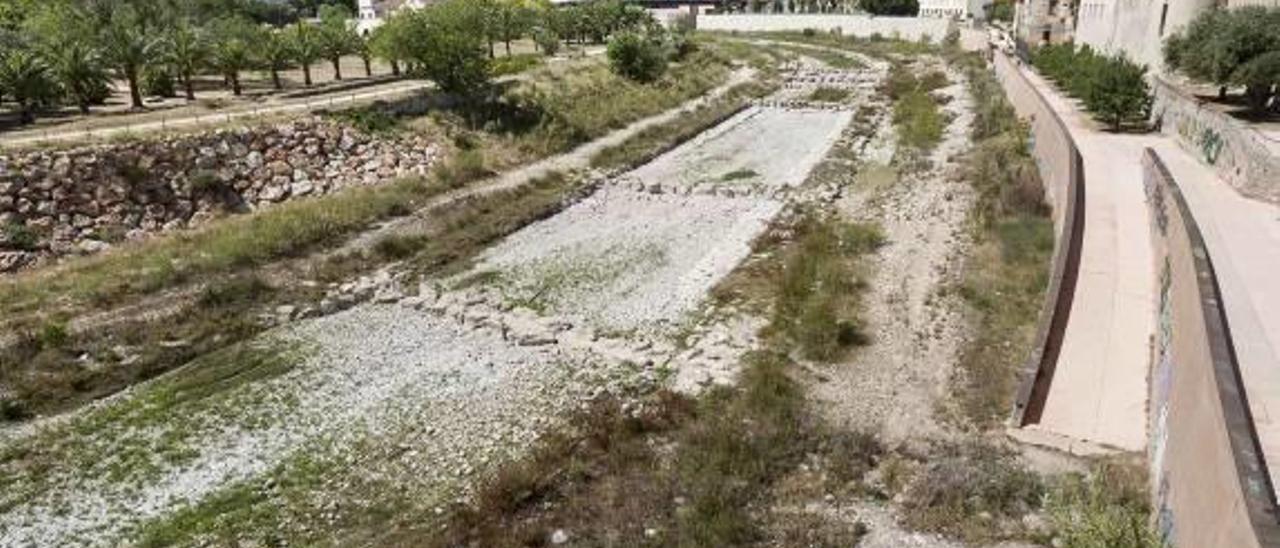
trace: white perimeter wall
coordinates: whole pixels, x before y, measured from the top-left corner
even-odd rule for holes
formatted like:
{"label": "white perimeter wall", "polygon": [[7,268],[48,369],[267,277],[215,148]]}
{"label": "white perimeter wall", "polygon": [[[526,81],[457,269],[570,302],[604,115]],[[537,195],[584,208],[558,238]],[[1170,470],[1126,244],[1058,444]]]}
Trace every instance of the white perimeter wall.
{"label": "white perimeter wall", "polygon": [[878,17],[863,15],[800,14],[727,14],[723,15],[700,15],[697,20],[698,30],[717,31],[766,32],[771,31],[798,31],[808,28],[824,31],[840,29],[844,35],[866,38],[877,33],[887,38],[894,37],[914,41],[927,34],[934,42],[942,40],[947,32],[949,21],[942,19],[907,17]]}
{"label": "white perimeter wall", "polygon": [[[1147,65],[1152,72],[1163,72],[1162,44],[1164,39],[1186,26],[1198,13],[1211,7],[1214,0],[1085,0],[1079,5],[1076,42],[1081,45],[1088,44],[1096,50],[1112,54],[1122,53],[1133,61]],[[1161,27],[1161,19],[1167,5],[1163,33]]]}

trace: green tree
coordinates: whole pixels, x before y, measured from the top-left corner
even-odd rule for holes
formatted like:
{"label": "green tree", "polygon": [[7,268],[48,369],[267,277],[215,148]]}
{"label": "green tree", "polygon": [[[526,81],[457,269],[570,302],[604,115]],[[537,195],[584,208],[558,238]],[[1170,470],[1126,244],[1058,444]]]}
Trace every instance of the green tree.
{"label": "green tree", "polygon": [[1251,108],[1261,112],[1275,94],[1274,87],[1280,84],[1280,9],[1251,6],[1228,10],[1214,9],[1204,12],[1189,24],[1185,30],[1165,40],[1164,55],[1167,66],[1193,78],[1218,85],[1220,97],[1224,97],[1229,86],[1242,86]]}
{"label": "green tree", "polygon": [[368,48],[372,55],[384,60],[390,64],[393,74],[399,76],[402,72],[402,64],[409,56],[408,42],[412,21],[406,12],[398,12],[387,18],[384,23],[373,31],[368,41]]}
{"label": "green tree", "polygon": [[147,30],[146,19],[127,5],[114,11],[104,31],[102,39],[107,59],[122,79],[126,80],[129,86],[132,108],[143,108],[142,96],[140,86],[140,76],[145,67],[159,57],[163,47],[160,39],[154,36]]}
{"label": "green tree", "polygon": [[311,67],[323,57],[323,53],[320,32],[312,24],[300,20],[288,29],[288,37],[295,59],[302,68],[304,76],[304,85],[308,87],[312,85]]}
{"label": "green tree", "polygon": [[7,50],[0,55],[0,86],[18,105],[21,124],[34,123],[36,109],[50,104],[58,95],[57,84],[48,65],[32,51],[19,48]]}
{"label": "green tree", "polygon": [[169,60],[180,83],[184,90],[185,96],[188,101],[195,101],[194,84],[194,77],[205,65],[208,56],[208,52],[201,30],[184,23],[174,28],[169,35],[167,48]]}
{"label": "green tree", "polygon": [[408,36],[408,59],[429,78],[433,80],[443,91],[465,97],[469,97],[487,84],[489,77],[489,63],[485,49],[486,36],[476,30],[483,28],[483,14],[479,7],[468,0],[446,0],[438,4],[411,14]]}
{"label": "green tree", "polygon": [[1118,56],[1112,58],[1095,73],[1085,100],[1086,108],[1108,122],[1114,130],[1120,130],[1125,123],[1146,121],[1152,101],[1150,91],[1145,79],[1146,68],[1130,61],[1123,57]]}
{"label": "green tree", "polygon": [[336,5],[322,5],[320,9],[319,39],[321,52],[332,64],[336,80],[342,80],[341,63],[341,57],[353,53],[356,41],[360,39],[353,28],[348,24],[350,17],[350,12],[343,7]]}
{"label": "green tree", "polygon": [[221,74],[231,86],[234,96],[242,96],[241,72],[253,67],[255,59],[254,49],[260,46],[261,38],[261,30],[248,20],[236,17],[217,20],[211,26],[210,65]]}
{"label": "green tree", "polygon": [[296,55],[293,49],[291,41],[285,31],[274,29],[262,30],[262,43],[260,51],[260,60],[262,65],[270,71],[274,89],[279,90],[283,89],[283,84],[280,75],[280,71],[288,69],[294,65]]}

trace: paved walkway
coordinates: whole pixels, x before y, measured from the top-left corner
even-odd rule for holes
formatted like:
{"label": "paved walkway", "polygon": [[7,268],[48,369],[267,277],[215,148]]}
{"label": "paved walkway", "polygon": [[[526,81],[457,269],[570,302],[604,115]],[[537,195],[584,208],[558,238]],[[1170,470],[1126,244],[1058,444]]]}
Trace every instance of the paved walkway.
{"label": "paved walkway", "polygon": [[1138,452],[1145,447],[1146,439],[1150,338],[1154,330],[1155,279],[1148,208],[1146,204],[1141,167],[1142,150],[1157,138],[1100,133],[1091,129],[1091,122],[1044,79],[1024,68],[1022,72],[1063,119],[1081,151],[1085,166],[1085,222],[1080,273],[1062,349],[1039,423],[1031,428],[1096,445]]}
{"label": "paved walkway", "polygon": [[1217,177],[1213,169],[1202,164],[1169,139],[1163,139],[1153,147],[1164,162],[1177,182],[1204,236],[1220,287],[1243,381],[1268,468],[1274,477],[1280,469],[1280,206],[1245,198]]}
{"label": "paved walkway", "polygon": [[1087,194],[1084,261],[1066,340],[1039,429],[1067,437],[1138,450],[1145,439],[1148,358],[1147,339],[1153,324],[1154,291],[1151,250],[1145,244],[1150,233],[1141,185],[1141,153],[1146,146],[1155,149],[1180,187],[1205,238],[1221,290],[1247,396],[1267,464],[1273,475],[1280,469],[1280,206],[1245,198],[1166,135],[1111,135],[1092,130],[1078,109],[1036,74],[1024,71],[1068,125],[1084,156]]}

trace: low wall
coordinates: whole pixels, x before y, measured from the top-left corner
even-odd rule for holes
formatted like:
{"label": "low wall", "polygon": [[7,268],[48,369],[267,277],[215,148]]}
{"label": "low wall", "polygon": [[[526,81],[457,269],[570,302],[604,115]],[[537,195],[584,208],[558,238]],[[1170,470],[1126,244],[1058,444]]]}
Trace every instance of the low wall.
{"label": "low wall", "polygon": [[1218,175],[1245,196],[1280,205],[1280,140],[1272,141],[1248,125],[1224,113],[1202,106],[1200,101],[1182,91],[1160,77],[1155,77],[1153,89],[1155,98],[1152,110],[1153,118],[1163,131],[1205,163],[1213,167]]}
{"label": "low wall", "polygon": [[349,186],[372,184],[402,175],[425,173],[435,160],[436,148],[422,136],[371,136],[322,117],[313,116],[288,123],[199,133],[185,136],[55,150],[38,150],[0,155],[0,272],[11,271],[62,255],[92,253],[120,240],[140,238],[155,232],[184,227],[226,211],[243,211],[297,197],[327,194]]}
{"label": "low wall", "polygon": [[1144,182],[1153,224],[1152,237],[1160,288],[1151,400],[1151,464],[1157,524],[1168,544],[1188,548],[1213,547],[1280,547],[1280,528],[1271,481],[1267,473],[1236,362],[1231,336],[1211,259],[1198,227],[1178,187],[1156,153],[1148,148],[1143,159]]}
{"label": "low wall", "polygon": [[1019,117],[1029,122],[1032,141],[1032,153],[1038,163],[1048,202],[1052,205],[1055,230],[1055,248],[1049,287],[1041,310],[1035,346],[1023,369],[1011,420],[1016,427],[1038,422],[1053,374],[1067,325],[1077,281],[1083,240],[1085,187],[1083,159],[1063,121],[1019,70],[1014,59],[999,51],[992,54],[996,76]]}
{"label": "low wall", "polygon": [[708,31],[774,32],[779,31],[798,31],[809,29],[827,32],[839,29],[843,35],[869,38],[875,35],[912,41],[918,41],[924,36],[935,42],[941,41],[947,33],[950,23],[943,19],[908,17],[882,17],[848,14],[720,14],[716,15],[700,15],[697,19],[697,29]]}

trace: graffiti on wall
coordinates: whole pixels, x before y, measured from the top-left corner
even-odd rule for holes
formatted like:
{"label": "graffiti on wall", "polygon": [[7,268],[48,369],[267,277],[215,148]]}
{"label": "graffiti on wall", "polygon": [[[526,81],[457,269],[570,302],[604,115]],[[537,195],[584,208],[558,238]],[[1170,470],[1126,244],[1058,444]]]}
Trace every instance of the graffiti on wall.
{"label": "graffiti on wall", "polygon": [[1149,452],[1151,475],[1156,480],[1154,485],[1156,524],[1161,536],[1167,545],[1173,545],[1175,527],[1171,505],[1169,475],[1165,463],[1169,431],[1168,420],[1170,395],[1174,372],[1173,337],[1173,317],[1171,260],[1167,253],[1167,232],[1170,205],[1166,195],[1166,189],[1158,171],[1152,165],[1145,165],[1143,170],[1145,191],[1155,227],[1154,236],[1158,241],[1155,248],[1161,256],[1158,283],[1158,296],[1157,321],[1153,351],[1154,366],[1151,373],[1151,430]]}
{"label": "graffiti on wall", "polygon": [[1178,124],[1178,134],[1184,141],[1193,145],[1199,152],[1203,160],[1211,166],[1216,165],[1225,146],[1225,141],[1219,131],[1191,117],[1183,117]]}

